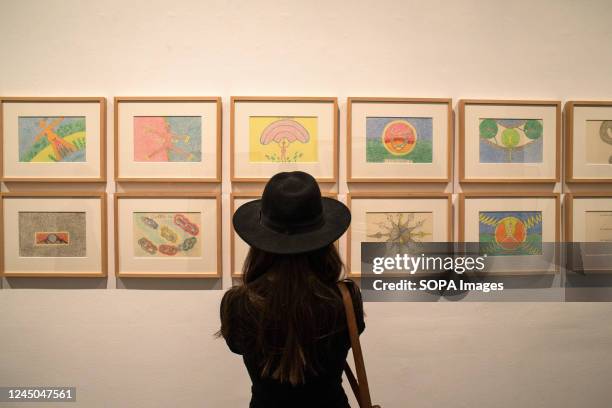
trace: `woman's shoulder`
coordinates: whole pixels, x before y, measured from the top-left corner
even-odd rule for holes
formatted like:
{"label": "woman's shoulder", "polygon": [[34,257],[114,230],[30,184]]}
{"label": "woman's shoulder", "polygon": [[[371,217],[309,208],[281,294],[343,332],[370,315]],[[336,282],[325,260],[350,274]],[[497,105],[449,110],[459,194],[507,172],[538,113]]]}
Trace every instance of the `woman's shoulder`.
{"label": "woman's shoulder", "polygon": [[230,302],[235,301],[240,298],[244,295],[244,287],[242,286],[233,286],[225,292],[222,298],[222,303],[225,302]]}
{"label": "woman's shoulder", "polygon": [[225,292],[221,300],[221,310],[227,310],[227,308],[232,306],[238,300],[242,297],[242,292],[243,292],[239,286],[233,286]]}
{"label": "woman's shoulder", "polygon": [[353,301],[357,300],[361,303],[361,293],[360,288],[356,282],[350,279],[346,278],[341,281],[344,285],[345,284],[351,294]]}
{"label": "woman's shoulder", "polygon": [[222,298],[221,303],[221,312],[231,313],[245,307],[249,302],[250,295],[244,285],[238,285],[232,287],[225,292]]}

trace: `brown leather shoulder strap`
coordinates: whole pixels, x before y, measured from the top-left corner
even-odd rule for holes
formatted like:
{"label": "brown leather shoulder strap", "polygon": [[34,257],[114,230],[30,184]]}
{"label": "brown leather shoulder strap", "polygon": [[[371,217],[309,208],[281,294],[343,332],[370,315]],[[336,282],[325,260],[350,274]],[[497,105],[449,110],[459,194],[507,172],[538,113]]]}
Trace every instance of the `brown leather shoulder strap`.
{"label": "brown leather shoulder strap", "polygon": [[347,362],[345,369],[348,378],[355,393],[361,408],[372,408],[371,400],[363,356],[361,348],[352,298],[348,288],[344,282],[338,282],[338,286],[341,293],[346,313],[347,323],[354,359],[358,383],[354,386],[355,379]]}

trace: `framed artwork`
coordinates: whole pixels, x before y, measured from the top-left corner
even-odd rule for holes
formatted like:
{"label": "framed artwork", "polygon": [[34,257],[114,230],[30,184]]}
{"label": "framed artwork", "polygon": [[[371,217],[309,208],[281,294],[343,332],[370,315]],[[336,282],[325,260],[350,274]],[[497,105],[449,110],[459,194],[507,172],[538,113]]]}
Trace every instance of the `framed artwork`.
{"label": "framed artwork", "polygon": [[106,193],[74,192],[11,192],[1,194],[0,221],[3,237],[1,271],[4,276],[11,277],[104,277],[107,273],[107,236]]}
{"label": "framed artwork", "polygon": [[152,192],[150,193],[116,193],[114,200],[115,228],[115,269],[117,277],[182,278],[221,278],[221,206],[219,193],[187,193]]}
{"label": "framed artwork", "polygon": [[[230,199],[230,215],[231,213],[229,229],[230,237],[231,277],[241,277],[243,265],[249,250],[249,245],[238,236],[235,231],[232,224],[232,218],[236,209],[250,201],[261,198],[261,193],[255,192],[243,192],[239,193],[232,193]],[[337,199],[337,194],[333,193],[322,193],[323,196]],[[336,240],[336,245],[339,243]]]}
{"label": "framed artwork", "polygon": [[346,266],[350,276],[361,276],[361,242],[385,242],[392,246],[395,253],[402,250],[402,246],[406,246],[421,242],[452,242],[452,209],[451,194],[443,193],[402,193],[361,192],[347,194],[347,203],[352,215],[352,220],[347,235],[347,251]]}
{"label": "framed artwork", "polygon": [[580,256],[573,260],[570,253],[568,259],[571,263],[569,266],[571,270],[584,270],[608,272],[612,271],[612,193],[598,193],[574,193],[565,195],[565,215],[566,219],[565,230],[565,241],[579,243],[574,246],[574,254]]}
{"label": "framed artwork", "polygon": [[494,183],[505,182],[536,183],[553,183],[560,180],[561,101],[459,100],[459,164],[460,182]]}
{"label": "framed artwork", "polygon": [[566,176],[567,182],[582,183],[586,182],[593,183],[612,183],[612,101],[570,101],[565,104],[566,120]]}
{"label": "framed artwork", "polygon": [[337,153],[338,125],[338,110],[337,99],[332,97],[231,97],[231,124],[230,143],[231,147],[230,164],[231,180],[250,182],[265,181],[278,172],[299,170],[307,172],[321,182],[336,182],[338,174]]}
{"label": "framed artwork", "polygon": [[554,193],[507,193],[465,193],[459,195],[459,242],[477,243],[482,254],[487,256],[487,271],[505,274],[552,273],[557,270],[556,265],[558,255],[554,244],[559,243],[560,225],[560,210],[559,195]]}
{"label": "framed artwork", "polygon": [[348,98],[347,127],[347,182],[450,182],[452,144],[452,99],[372,98]]}
{"label": "framed artwork", "polygon": [[221,182],[221,97],[115,97],[115,179],[119,182],[143,181],[166,182]]}
{"label": "framed artwork", "polygon": [[0,175],[4,181],[67,182],[104,182],[106,178],[106,99],[101,97],[1,97],[0,102]]}

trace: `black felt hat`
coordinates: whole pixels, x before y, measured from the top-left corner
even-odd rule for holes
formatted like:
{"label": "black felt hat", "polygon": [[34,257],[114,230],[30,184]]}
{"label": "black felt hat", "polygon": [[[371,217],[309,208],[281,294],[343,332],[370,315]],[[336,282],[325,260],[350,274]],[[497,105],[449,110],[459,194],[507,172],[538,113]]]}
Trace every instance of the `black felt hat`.
{"label": "black felt hat", "polygon": [[271,178],[266,185],[261,199],[248,202],[237,209],[233,217],[233,226],[239,236],[251,246],[267,252],[282,254],[292,254],[306,252],[324,247],[338,239],[347,229],[351,220],[350,210],[343,204],[333,198],[322,197],[318,184],[312,176],[300,171],[278,173]]}

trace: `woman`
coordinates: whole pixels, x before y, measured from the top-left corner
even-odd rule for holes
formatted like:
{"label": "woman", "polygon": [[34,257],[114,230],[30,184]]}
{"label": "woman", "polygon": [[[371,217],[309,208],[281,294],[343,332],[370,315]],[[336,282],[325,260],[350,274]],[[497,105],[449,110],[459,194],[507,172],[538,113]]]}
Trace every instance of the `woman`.
{"label": "woman", "polygon": [[[337,200],[322,198],[318,185],[312,176],[302,172],[278,173],[271,178],[264,190],[261,200],[252,201],[238,208],[233,218],[233,225],[239,236],[251,246],[243,268],[243,283],[230,289],[224,296],[221,305],[221,328],[218,334],[224,337],[231,351],[241,355],[252,381],[251,408],[294,407],[350,407],[341,384],[342,372],[350,345],[343,303],[337,284],[343,277],[342,264],[334,243],[348,228],[351,219],[349,209]],[[360,334],[365,329],[360,289],[351,281],[345,281],[351,292]]]}

